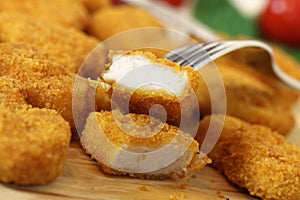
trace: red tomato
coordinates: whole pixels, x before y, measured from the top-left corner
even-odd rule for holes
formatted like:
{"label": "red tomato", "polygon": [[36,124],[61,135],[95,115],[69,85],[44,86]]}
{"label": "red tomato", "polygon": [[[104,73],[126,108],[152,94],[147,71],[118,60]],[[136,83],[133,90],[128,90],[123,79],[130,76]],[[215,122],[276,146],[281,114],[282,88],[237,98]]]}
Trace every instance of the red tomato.
{"label": "red tomato", "polygon": [[111,2],[115,5],[123,4],[124,3],[120,0],[111,0]]}
{"label": "red tomato", "polygon": [[300,0],[270,0],[270,1],[266,9],[261,16],[260,21],[260,28],[262,33],[266,36],[272,39],[294,46],[300,45]]}
{"label": "red tomato", "polygon": [[166,2],[174,6],[181,6],[184,2],[186,0],[165,0]]}

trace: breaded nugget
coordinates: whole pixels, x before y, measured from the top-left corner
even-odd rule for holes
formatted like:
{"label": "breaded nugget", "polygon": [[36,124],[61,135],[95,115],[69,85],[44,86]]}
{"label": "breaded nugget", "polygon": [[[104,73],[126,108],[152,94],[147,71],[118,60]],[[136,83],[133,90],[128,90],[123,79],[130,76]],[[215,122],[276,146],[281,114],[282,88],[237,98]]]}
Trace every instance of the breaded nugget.
{"label": "breaded nugget", "polygon": [[34,107],[54,109],[60,113],[70,124],[74,130],[74,124],[72,112],[72,93],[75,75],[69,72],[61,65],[51,60],[47,59],[47,54],[43,51],[30,44],[20,43],[0,43],[0,67],[1,65],[0,76],[5,76],[19,80],[22,85],[22,89],[26,94],[26,101]]}
{"label": "breaded nugget", "polygon": [[116,34],[129,30],[138,28],[151,27],[162,27],[158,20],[146,11],[136,7],[132,7],[127,5],[122,5],[124,6],[107,7],[98,11],[94,13],[92,18],[89,24],[88,32],[101,40],[104,40]]}
{"label": "breaded nugget", "polygon": [[66,76],[60,75],[62,76],[52,76],[46,77],[39,79],[34,80],[26,84],[26,90],[28,97],[27,102],[35,107],[52,109],[55,110],[62,115],[64,119],[70,123],[73,132],[75,131],[75,127],[73,118],[72,107],[72,94],[74,81],[75,77],[73,76]]}
{"label": "breaded nugget", "polygon": [[166,124],[152,118],[147,115],[142,115],[134,114],[124,115],[119,111],[115,110],[111,112],[105,111],[97,113],[95,112],[90,114],[81,137],[81,143],[86,152],[91,155],[93,159],[96,159],[106,173],[117,175],[128,175],[132,177],[150,179],[161,179],[169,177],[174,174],[181,176],[185,176],[199,170],[211,161],[205,154],[199,152],[198,143],[190,135],[179,130],[177,127]]}
{"label": "breaded nugget", "polygon": [[78,0],[81,2],[86,6],[89,11],[93,12],[97,10],[102,9],[108,6],[111,6],[112,5],[112,1],[110,0]]}
{"label": "breaded nugget", "polygon": [[[254,67],[257,71],[263,72],[265,76],[266,74],[271,77],[274,82],[276,77],[278,82],[278,79],[275,75],[272,69],[270,57],[266,51],[260,48],[244,48],[244,49],[230,53],[230,57],[231,56],[236,60],[245,64],[250,67]],[[299,62],[277,45],[272,43],[268,43],[268,45],[270,45],[273,50],[276,62],[281,69],[291,76],[299,80],[300,80],[300,77]],[[248,37],[243,36],[236,38],[242,40],[249,39]],[[282,82],[280,79],[279,81]]]}
{"label": "breaded nugget", "polygon": [[0,43],[0,55],[1,53],[0,62],[1,67],[0,72],[0,76],[4,75],[16,78],[23,82],[28,82],[42,78],[46,76],[50,76],[67,75],[71,73],[62,65],[52,60],[51,61],[51,56],[40,48],[35,45],[30,44],[20,42],[22,43]]}
{"label": "breaded nugget", "polygon": [[[254,70],[247,69],[242,63],[238,63],[231,59],[223,58],[215,61],[224,83],[226,93],[227,105],[226,112],[228,114],[254,124],[259,124],[267,126],[283,135],[287,135],[292,129],[294,127],[295,121],[291,108],[293,103],[298,97],[298,95],[294,93],[284,96],[281,94],[285,93],[284,89],[276,87],[276,84],[266,81]],[[208,89],[204,82],[200,80],[200,86],[197,93],[201,112],[202,115],[207,115],[211,113],[211,100],[208,92],[214,92],[214,88],[210,88]]]}
{"label": "breaded nugget", "polygon": [[[147,114],[151,111],[155,117],[160,118],[166,113],[167,117],[166,121],[170,124],[179,126],[183,120],[188,123],[193,124],[193,122],[197,123],[199,118],[199,112],[196,94],[193,92],[197,90],[198,85],[199,73],[194,70],[190,67],[180,67],[180,65],[163,58],[157,58],[153,53],[145,51],[133,51],[122,54],[113,58],[112,62],[106,70],[102,74],[97,85],[96,102],[98,109],[111,110],[111,107],[116,107],[123,111],[129,110],[130,113]],[[155,108],[155,104],[163,107],[164,111],[158,107]]]}
{"label": "breaded nugget", "polygon": [[98,44],[98,40],[83,33],[77,30],[69,28],[65,28],[55,24],[49,24],[42,20],[36,20],[36,17],[24,14],[8,12],[2,12],[0,15],[0,38],[1,42],[23,42],[32,44],[42,49],[47,53],[49,58],[62,65],[66,68],[72,72],[77,72],[77,71],[84,59],[91,50]]}
{"label": "breaded nugget", "polygon": [[3,76],[0,76],[0,106],[9,109],[20,109],[18,110],[26,109],[30,108],[26,100],[27,98],[27,94],[24,86],[19,80]]}
{"label": "breaded nugget", "polygon": [[32,15],[37,21],[41,19],[46,21],[45,26],[49,23],[55,23],[59,24],[63,26],[76,28],[78,29],[82,29],[86,26],[87,22],[88,14],[86,9],[81,2],[72,0],[53,0],[49,1],[45,0],[2,0],[0,6],[0,11],[2,12],[9,11],[13,11],[21,13],[28,14]]}
{"label": "breaded nugget", "polygon": [[0,181],[6,183],[13,183],[21,185],[25,185],[46,184],[54,179],[62,173],[68,150],[70,138],[70,128],[68,124],[57,112],[52,110],[35,108],[27,110],[17,110],[13,111],[0,106]]}
{"label": "breaded nugget", "polygon": [[[254,195],[266,200],[281,200],[300,199],[300,149],[293,145],[287,143],[282,136],[266,127],[258,125],[251,125],[239,119],[227,116],[219,140],[213,149],[208,155],[213,159],[213,166],[225,174],[229,181],[243,188],[247,188],[251,195]],[[208,128],[223,125],[223,116],[217,115],[205,117],[200,123],[198,134],[196,138],[201,144]],[[208,134],[213,134],[213,132],[209,132]]]}

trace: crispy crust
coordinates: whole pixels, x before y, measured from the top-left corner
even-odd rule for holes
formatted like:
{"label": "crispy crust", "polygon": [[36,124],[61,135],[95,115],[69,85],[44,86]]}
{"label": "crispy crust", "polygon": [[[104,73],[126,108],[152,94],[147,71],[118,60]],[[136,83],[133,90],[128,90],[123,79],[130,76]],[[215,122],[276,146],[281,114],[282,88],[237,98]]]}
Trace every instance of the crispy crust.
{"label": "crispy crust", "polygon": [[49,58],[62,65],[66,68],[73,72],[77,72],[80,66],[84,59],[88,54],[99,42],[99,41],[92,37],[85,35],[84,33],[74,29],[62,27],[56,24],[48,24],[45,27],[46,22],[42,20],[38,20],[33,16],[18,13],[8,12],[0,12],[0,34],[1,42],[24,42],[32,44],[43,50],[47,53]]}
{"label": "crispy crust", "polygon": [[46,184],[58,176],[62,173],[67,154],[71,134],[69,126],[59,114],[53,110],[41,109],[17,110],[13,111],[0,107],[0,158],[0,182],[13,183],[21,185],[25,185]]}
{"label": "crispy crust", "polygon": [[[259,124],[267,126],[283,135],[287,135],[292,129],[295,123],[295,120],[291,108],[293,104],[298,97],[298,94],[294,93],[289,93],[282,89],[276,87],[276,84],[266,80],[266,78],[262,78],[260,74],[254,70],[247,67],[240,63],[234,61],[233,59],[223,58],[216,61],[216,64],[219,70],[223,80],[225,88],[227,101],[227,114],[244,120],[254,124]],[[206,115],[211,114],[211,102],[207,87],[204,82],[200,80],[200,86],[197,93],[201,112],[201,114]]]}
{"label": "crispy crust", "polygon": [[24,43],[2,43],[0,46],[0,55],[1,53],[0,64],[1,68],[0,75],[19,80],[19,84],[12,86],[16,89],[21,90],[24,94],[24,101],[33,106],[34,107],[54,109],[60,113],[70,124],[75,132],[75,127],[73,119],[72,108],[72,93],[75,76],[67,70],[61,65],[48,58],[48,54],[36,47],[32,45]]}
{"label": "crispy crust", "polygon": [[104,40],[117,34],[125,31],[138,28],[151,27],[162,27],[158,20],[147,12],[139,8],[126,5],[115,7],[112,6],[110,7],[105,7],[105,8],[95,12],[89,24],[88,30],[90,34],[95,36],[101,40]]}
{"label": "crispy crust", "polygon": [[76,28],[81,29],[85,28],[88,19],[88,15],[87,11],[83,5],[79,1],[69,0],[53,0],[49,1],[45,0],[13,0],[15,1],[7,0],[2,0],[0,6],[0,12],[7,11],[13,11],[26,14],[29,14],[34,17],[51,23],[55,23],[63,26]]}
{"label": "crispy crust", "polygon": [[[123,115],[118,111],[105,111],[97,113],[91,113],[88,119],[81,138],[81,144],[88,154],[91,154],[93,159],[97,160],[105,173],[117,175],[128,175],[132,177],[146,179],[162,179],[167,178],[174,174],[182,176],[198,171],[211,161],[202,153],[199,154],[198,143],[194,140],[188,134],[184,133],[174,126],[171,126],[165,123],[157,134],[144,138],[135,137],[126,133],[122,130],[120,128],[116,122],[115,115],[121,118],[121,126],[128,126],[128,119],[125,119]],[[174,163],[162,169],[153,172],[145,173],[135,173],[119,171],[107,165],[100,160],[99,157],[106,158],[113,158],[119,150],[115,150],[109,149],[105,142],[99,136],[99,131],[102,132],[109,141],[121,149],[125,147],[129,151],[135,151],[139,152],[146,151],[153,151],[162,147],[163,146],[172,142],[184,148],[184,144],[188,144],[185,154]],[[137,125],[136,127],[130,130],[130,134],[136,134],[139,136],[145,136],[146,132],[139,130],[138,126],[146,126],[152,120],[148,115],[129,114],[130,119]],[[179,139],[173,140],[178,133]],[[156,121],[158,124],[162,124],[158,121]],[[193,142],[189,143],[190,139]]]}
{"label": "crispy crust", "polygon": [[[177,97],[163,90],[155,90],[150,92],[142,89],[137,89],[133,92],[129,89],[121,86],[116,87],[116,83],[107,83],[102,78],[101,82],[106,83],[110,88],[103,88],[103,85],[99,84],[97,88],[96,98],[98,107],[98,110],[111,110],[111,96],[113,92],[114,98],[113,106],[115,106],[122,110],[126,110],[128,106],[126,99],[130,98],[129,105],[129,111],[132,113],[144,114],[148,114],[150,109],[156,104],[163,106],[167,113],[167,122],[172,125],[176,125],[179,126],[181,122],[182,113],[185,113],[186,118],[194,119],[190,121],[198,121],[197,108],[198,110],[197,101],[191,94],[198,88],[198,80],[200,76],[199,73],[194,70],[190,67],[182,67],[178,64],[168,60],[164,58],[157,58],[154,53],[143,51],[134,51],[123,54],[131,56],[140,55],[151,60],[153,62],[172,69],[177,73],[186,73],[188,80],[187,87],[181,96]],[[156,109],[158,110],[153,109],[152,111],[156,117],[162,116],[161,109]]]}
{"label": "crispy crust", "polygon": [[17,109],[19,110],[31,108],[30,107],[26,101],[27,97],[27,93],[26,93],[24,85],[19,81],[15,79],[6,77],[4,76],[0,76],[0,106],[9,109],[13,110]]}
{"label": "crispy crust", "polygon": [[101,9],[105,8],[112,5],[112,4],[111,0],[78,0],[81,2],[86,6],[89,11],[93,12],[98,10]]}
{"label": "crispy crust", "polygon": [[[228,116],[227,115],[221,136],[217,144],[209,154],[213,161],[213,165],[218,169],[225,174],[229,181],[241,187],[247,188],[251,195],[257,196],[267,200],[277,200],[300,199],[300,149],[293,145],[287,143],[282,136],[266,127],[257,125],[251,125],[241,120]],[[221,124],[223,116],[213,115],[204,118],[200,123],[199,132],[196,139],[201,143],[205,134],[208,129],[209,125],[213,126],[217,124]]]}

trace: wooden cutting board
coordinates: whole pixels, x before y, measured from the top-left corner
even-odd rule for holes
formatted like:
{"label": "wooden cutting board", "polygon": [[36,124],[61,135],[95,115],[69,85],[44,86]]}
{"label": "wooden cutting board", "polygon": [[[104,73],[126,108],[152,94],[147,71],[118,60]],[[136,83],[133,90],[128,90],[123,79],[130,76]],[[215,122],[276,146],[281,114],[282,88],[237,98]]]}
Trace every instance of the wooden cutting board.
{"label": "wooden cutting board", "polygon": [[[127,177],[111,176],[106,175],[101,171],[96,163],[92,161],[83,151],[77,142],[72,142],[63,174],[54,181],[47,185],[43,186],[32,186],[28,187],[11,185],[0,184],[0,200],[76,200],[81,199],[114,200],[123,200],[127,199],[138,200],[157,200],[164,199],[168,200],[172,197],[179,199],[212,200],[219,199],[242,200],[257,199],[248,195],[247,191],[236,187],[227,182],[225,178],[215,170],[210,167],[206,167],[200,172],[196,174],[196,177],[189,180],[166,180],[160,181],[132,179]],[[298,125],[288,137],[288,141],[295,144],[300,147],[300,102],[295,109],[295,115],[297,115]]]}

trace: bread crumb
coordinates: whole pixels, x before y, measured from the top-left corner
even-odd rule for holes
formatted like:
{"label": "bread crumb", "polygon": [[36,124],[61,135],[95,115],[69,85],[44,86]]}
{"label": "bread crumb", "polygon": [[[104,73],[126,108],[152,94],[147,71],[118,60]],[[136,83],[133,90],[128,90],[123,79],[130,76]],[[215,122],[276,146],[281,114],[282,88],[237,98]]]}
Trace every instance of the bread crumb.
{"label": "bread crumb", "polygon": [[217,191],[217,196],[220,198],[224,199],[229,200],[229,198],[227,198],[223,195],[221,191]]}
{"label": "bread crumb", "polygon": [[176,195],[177,194],[172,194],[169,196],[169,200],[183,200],[185,196],[183,192],[180,192],[180,193]]}
{"label": "bread crumb", "polygon": [[148,188],[144,185],[141,186],[140,185],[138,189],[142,191],[148,191]]}
{"label": "bread crumb", "polygon": [[182,183],[179,183],[179,188],[184,189],[186,189],[186,185]]}

